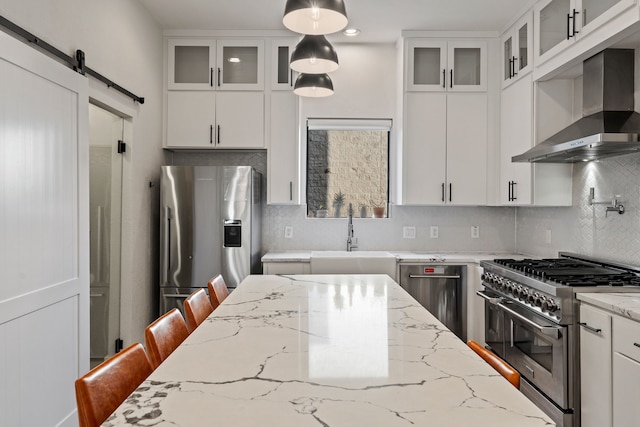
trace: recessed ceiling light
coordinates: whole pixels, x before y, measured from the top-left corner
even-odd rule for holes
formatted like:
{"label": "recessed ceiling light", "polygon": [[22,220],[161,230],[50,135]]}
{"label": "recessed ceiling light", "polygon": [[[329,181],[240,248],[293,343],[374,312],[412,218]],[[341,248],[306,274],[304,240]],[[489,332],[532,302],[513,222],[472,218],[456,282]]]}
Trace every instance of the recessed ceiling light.
{"label": "recessed ceiling light", "polygon": [[348,28],[343,31],[343,33],[344,35],[352,37],[357,36],[360,32],[360,30],[356,28]]}
{"label": "recessed ceiling light", "polygon": [[229,59],[228,57],[228,62],[233,63],[237,63],[241,62],[240,58],[236,57],[230,57]]}

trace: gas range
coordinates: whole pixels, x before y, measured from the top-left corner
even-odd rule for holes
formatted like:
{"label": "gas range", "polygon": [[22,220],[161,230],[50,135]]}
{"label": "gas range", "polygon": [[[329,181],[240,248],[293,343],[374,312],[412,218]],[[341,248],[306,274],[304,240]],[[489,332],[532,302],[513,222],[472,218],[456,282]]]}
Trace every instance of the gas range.
{"label": "gas range", "polygon": [[592,258],[566,252],[559,252],[560,257],[552,259],[496,259],[492,261],[483,261],[480,265],[484,268],[483,285],[500,294],[503,298],[527,308],[552,321],[563,324],[570,324],[574,322],[576,315],[575,292],[640,292],[640,272],[637,268],[600,259]]}
{"label": "gas range", "polygon": [[550,416],[559,427],[580,427],[580,369],[579,362],[580,332],[580,311],[579,302],[574,295],[578,292],[640,292],[640,268],[561,251],[556,259],[497,259],[479,263],[484,269],[482,280],[483,289],[475,293],[484,300],[485,328],[485,340],[486,346],[516,369],[521,375],[521,391]]}

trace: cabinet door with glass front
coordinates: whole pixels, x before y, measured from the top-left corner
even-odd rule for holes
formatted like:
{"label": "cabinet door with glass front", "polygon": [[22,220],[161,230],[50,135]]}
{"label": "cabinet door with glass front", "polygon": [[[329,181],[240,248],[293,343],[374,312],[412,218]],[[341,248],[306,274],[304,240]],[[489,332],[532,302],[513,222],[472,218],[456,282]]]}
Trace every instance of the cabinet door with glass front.
{"label": "cabinet door with glass front", "polygon": [[502,68],[501,75],[503,88],[527,73],[532,70],[532,61],[533,41],[532,37],[533,23],[533,16],[530,11],[506,33],[502,36]]}
{"label": "cabinet door with glass front", "polygon": [[217,40],[217,49],[216,90],[264,90],[264,41],[258,40]]}
{"label": "cabinet door with glass front", "polygon": [[406,80],[406,91],[486,91],[486,83],[487,57],[486,59],[487,44],[483,41],[449,41],[414,39],[407,42]]}
{"label": "cabinet door with glass front", "polygon": [[215,81],[214,76],[216,53],[216,44],[214,40],[200,39],[168,39],[168,90],[213,90]]}
{"label": "cabinet door with glass front", "polygon": [[271,90],[279,90],[292,91],[297,73],[292,70],[289,65],[291,56],[295,48],[297,41],[296,39],[275,39],[271,41],[271,49],[270,82]]}
{"label": "cabinet door with glass front", "polygon": [[536,39],[534,54],[536,63],[542,62],[567,48],[570,44],[600,27],[605,25],[614,18],[632,6],[637,4],[637,0],[543,0],[534,7],[534,20]]}

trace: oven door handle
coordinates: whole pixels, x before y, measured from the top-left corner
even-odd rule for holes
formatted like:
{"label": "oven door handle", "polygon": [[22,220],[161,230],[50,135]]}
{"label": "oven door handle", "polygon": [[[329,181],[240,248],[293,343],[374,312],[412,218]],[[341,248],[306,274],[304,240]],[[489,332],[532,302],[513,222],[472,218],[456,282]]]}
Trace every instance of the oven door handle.
{"label": "oven door handle", "polygon": [[497,305],[510,315],[543,334],[557,339],[561,338],[561,328],[549,326],[542,326],[520,314],[501,303],[497,304]]}
{"label": "oven door handle", "polygon": [[491,297],[484,292],[482,291],[476,291],[476,295],[480,296],[481,297],[493,305],[498,305],[503,301],[503,297]]}

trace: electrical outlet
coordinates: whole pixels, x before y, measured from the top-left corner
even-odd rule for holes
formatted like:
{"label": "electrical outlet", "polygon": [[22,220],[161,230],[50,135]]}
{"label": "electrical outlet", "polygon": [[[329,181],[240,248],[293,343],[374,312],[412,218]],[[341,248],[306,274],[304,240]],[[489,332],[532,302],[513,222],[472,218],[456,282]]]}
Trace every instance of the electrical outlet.
{"label": "electrical outlet", "polygon": [[415,239],[416,237],[416,228],[413,226],[404,226],[403,229],[403,238],[408,239]]}
{"label": "electrical outlet", "polygon": [[479,226],[472,226],[471,229],[471,238],[479,238]]}
{"label": "electrical outlet", "polygon": [[285,230],[284,235],[285,238],[290,239],[293,237],[293,227],[291,226],[285,226]]}
{"label": "electrical outlet", "polygon": [[551,244],[552,236],[551,230],[549,229],[547,229],[545,233],[545,238],[546,244]]}
{"label": "electrical outlet", "polygon": [[431,226],[430,229],[430,237],[433,238],[438,238],[439,236],[439,227],[437,226]]}

